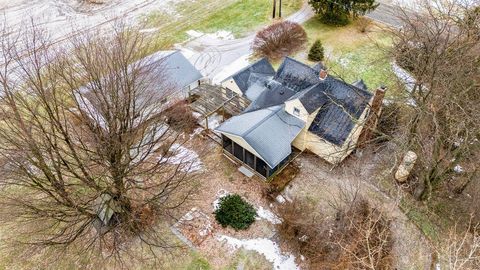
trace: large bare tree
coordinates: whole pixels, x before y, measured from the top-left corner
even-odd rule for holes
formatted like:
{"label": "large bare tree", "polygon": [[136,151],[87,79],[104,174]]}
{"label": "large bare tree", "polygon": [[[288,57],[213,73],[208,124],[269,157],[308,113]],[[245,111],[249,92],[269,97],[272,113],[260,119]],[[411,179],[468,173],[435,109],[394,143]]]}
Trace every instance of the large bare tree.
{"label": "large bare tree", "polygon": [[66,250],[78,254],[100,254],[121,260],[123,251],[128,250],[129,242],[142,242],[150,247],[167,248],[172,246],[155,227],[160,223],[169,221],[172,210],[181,205],[191,195],[190,162],[175,154],[181,144],[179,133],[169,128],[163,116],[164,97],[174,94],[174,82],[169,81],[168,70],[161,58],[145,57],[150,51],[149,42],[133,29],[117,24],[109,34],[97,32],[78,36],[59,46],[51,43],[46,33],[32,26],[18,36],[5,30],[0,46],[0,80],[1,90],[0,117],[1,197],[2,223],[16,229],[12,234],[15,241],[34,246]]}
{"label": "large bare tree", "polygon": [[[400,145],[416,152],[419,157],[417,175],[424,188],[420,198],[429,199],[433,191],[443,183],[461,175],[468,179],[477,174],[477,168],[479,152],[480,119],[477,115],[480,110],[480,30],[480,12],[472,6],[461,6],[455,1],[423,1],[421,11],[414,13],[401,9],[400,16],[404,27],[392,31],[394,38],[394,47],[393,54],[399,65],[410,72],[415,80],[408,85],[405,95],[411,107],[402,112],[406,119],[403,131],[404,136],[396,138]],[[458,192],[465,187],[459,186]]]}

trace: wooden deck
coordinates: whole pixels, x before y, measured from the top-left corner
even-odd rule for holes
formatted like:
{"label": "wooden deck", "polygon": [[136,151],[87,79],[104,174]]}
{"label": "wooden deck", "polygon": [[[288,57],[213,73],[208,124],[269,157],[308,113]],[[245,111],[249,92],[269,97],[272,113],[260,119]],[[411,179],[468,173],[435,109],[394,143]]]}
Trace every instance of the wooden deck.
{"label": "wooden deck", "polygon": [[205,84],[201,84],[200,86],[190,92],[190,95],[194,97],[194,101],[190,105],[193,110],[201,114],[205,118],[211,115],[220,111],[225,114],[232,116],[240,114],[250,103],[250,101],[244,97],[237,95],[239,94],[234,93],[230,96],[227,96],[227,91],[220,86]]}

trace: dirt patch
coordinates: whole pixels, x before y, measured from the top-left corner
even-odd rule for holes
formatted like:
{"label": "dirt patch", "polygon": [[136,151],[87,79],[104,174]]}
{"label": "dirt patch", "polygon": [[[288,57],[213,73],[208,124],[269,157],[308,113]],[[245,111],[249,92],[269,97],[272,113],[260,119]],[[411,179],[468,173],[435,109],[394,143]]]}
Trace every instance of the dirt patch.
{"label": "dirt patch", "polygon": [[[257,209],[264,209],[274,212],[274,207],[263,195],[262,191],[268,187],[268,183],[258,177],[248,178],[238,171],[238,167],[223,156],[221,147],[210,139],[196,136],[183,146],[198,153],[203,165],[203,169],[201,173],[197,175],[197,179],[201,179],[198,187],[192,201],[187,204],[188,209],[195,208],[206,216],[198,220],[197,225],[191,227],[193,235],[195,249],[206,258],[210,265],[215,269],[221,269],[234,266],[234,268],[243,263],[243,249],[235,249],[225,241],[220,241],[217,237],[224,235],[238,239],[272,238],[275,234],[275,225],[265,218],[259,218],[252,224],[248,230],[244,230],[236,231],[230,227],[224,228],[217,224],[214,215],[214,203],[218,201],[218,197],[225,193],[235,193],[240,195]],[[271,264],[263,258],[255,262],[248,261],[248,264],[256,265],[257,269],[271,269]],[[203,237],[198,237],[198,231],[202,231],[200,228],[208,227],[206,219],[211,221],[212,230]],[[179,220],[188,210],[184,210],[178,213]],[[186,234],[191,236],[192,234],[187,231]],[[262,258],[262,256],[256,258]]]}

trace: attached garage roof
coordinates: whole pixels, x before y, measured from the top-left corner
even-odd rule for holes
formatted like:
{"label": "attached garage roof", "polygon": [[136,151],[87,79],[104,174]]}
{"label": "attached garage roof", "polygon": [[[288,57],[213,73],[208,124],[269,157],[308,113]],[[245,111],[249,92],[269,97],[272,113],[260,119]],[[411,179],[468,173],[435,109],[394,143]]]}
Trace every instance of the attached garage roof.
{"label": "attached garage roof", "polygon": [[245,113],[229,119],[216,129],[218,131],[227,136],[232,135],[238,136],[244,139],[260,156],[260,158],[266,162],[271,169],[276,166],[291,154],[291,143],[296,137],[305,125],[305,122],[285,112],[284,105],[279,105],[263,109]]}

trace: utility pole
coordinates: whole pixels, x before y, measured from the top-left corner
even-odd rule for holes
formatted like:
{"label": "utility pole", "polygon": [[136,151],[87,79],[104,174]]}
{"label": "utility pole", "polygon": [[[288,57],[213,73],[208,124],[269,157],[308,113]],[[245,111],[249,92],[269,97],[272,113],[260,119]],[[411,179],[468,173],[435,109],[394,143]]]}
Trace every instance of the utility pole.
{"label": "utility pole", "polygon": [[283,17],[282,16],[282,0],[279,0],[279,18]]}
{"label": "utility pole", "polygon": [[276,0],[273,0],[273,9],[272,18],[275,19],[276,11]]}

